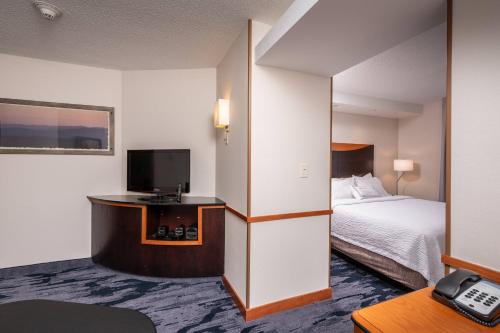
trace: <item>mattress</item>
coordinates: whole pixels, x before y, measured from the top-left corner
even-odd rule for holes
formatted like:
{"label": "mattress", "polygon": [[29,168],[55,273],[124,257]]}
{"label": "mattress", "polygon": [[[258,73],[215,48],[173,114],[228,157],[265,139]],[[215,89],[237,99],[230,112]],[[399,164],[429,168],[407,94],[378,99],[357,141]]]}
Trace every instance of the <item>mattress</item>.
{"label": "mattress", "polygon": [[418,199],[406,196],[388,196],[361,200],[351,199],[335,200],[333,207],[334,212],[332,222],[332,236],[354,245],[390,259],[401,265],[421,274],[427,281],[429,285],[434,284],[444,276],[444,268],[440,261],[441,255],[444,250],[445,226],[445,203]]}

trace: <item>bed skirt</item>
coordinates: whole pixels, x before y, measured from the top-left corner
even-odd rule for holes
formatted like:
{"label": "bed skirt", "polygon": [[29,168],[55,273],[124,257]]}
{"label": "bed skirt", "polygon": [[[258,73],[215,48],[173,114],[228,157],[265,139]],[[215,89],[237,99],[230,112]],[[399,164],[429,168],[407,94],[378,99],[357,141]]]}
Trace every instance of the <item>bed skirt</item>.
{"label": "bed skirt", "polygon": [[332,240],[332,248],[362,264],[414,290],[422,289],[428,286],[426,279],[421,274],[402,265],[391,259],[378,254],[347,242],[333,236],[331,236]]}

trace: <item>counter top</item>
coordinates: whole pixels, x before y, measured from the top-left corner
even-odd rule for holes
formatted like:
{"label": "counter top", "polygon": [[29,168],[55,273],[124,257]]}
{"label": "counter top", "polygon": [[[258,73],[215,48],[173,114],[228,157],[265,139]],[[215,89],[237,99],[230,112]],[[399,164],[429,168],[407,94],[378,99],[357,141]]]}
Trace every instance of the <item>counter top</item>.
{"label": "counter top", "polygon": [[140,198],[148,197],[148,195],[104,195],[100,196],[88,196],[87,198],[91,201],[104,201],[112,203],[129,204],[137,205],[154,206],[169,206],[192,205],[225,205],[225,202],[215,197],[203,197],[191,196],[183,195],[181,203],[176,202],[175,198],[170,201],[152,201],[140,200]]}

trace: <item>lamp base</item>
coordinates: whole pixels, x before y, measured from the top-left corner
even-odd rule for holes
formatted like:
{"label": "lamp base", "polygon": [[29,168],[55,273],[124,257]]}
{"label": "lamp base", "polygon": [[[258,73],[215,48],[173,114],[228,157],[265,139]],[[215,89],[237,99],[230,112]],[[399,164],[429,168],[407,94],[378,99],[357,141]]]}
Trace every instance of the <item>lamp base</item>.
{"label": "lamp base", "polygon": [[398,176],[396,184],[396,195],[399,195],[399,182],[402,177],[404,173],[404,172],[403,170],[399,176]]}
{"label": "lamp base", "polygon": [[224,141],[225,145],[228,145],[229,141],[229,126],[225,126],[225,132]]}

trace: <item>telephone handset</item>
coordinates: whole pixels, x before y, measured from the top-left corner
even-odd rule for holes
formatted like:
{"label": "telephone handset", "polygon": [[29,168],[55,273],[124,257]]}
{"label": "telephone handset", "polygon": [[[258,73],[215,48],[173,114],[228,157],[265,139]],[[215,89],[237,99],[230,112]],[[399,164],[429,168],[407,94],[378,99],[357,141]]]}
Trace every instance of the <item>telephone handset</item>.
{"label": "telephone handset", "polygon": [[478,274],[467,270],[457,270],[439,281],[432,292],[432,296],[438,301],[450,307],[472,320],[486,326],[495,327],[500,321],[500,285],[490,281],[482,279]]}

